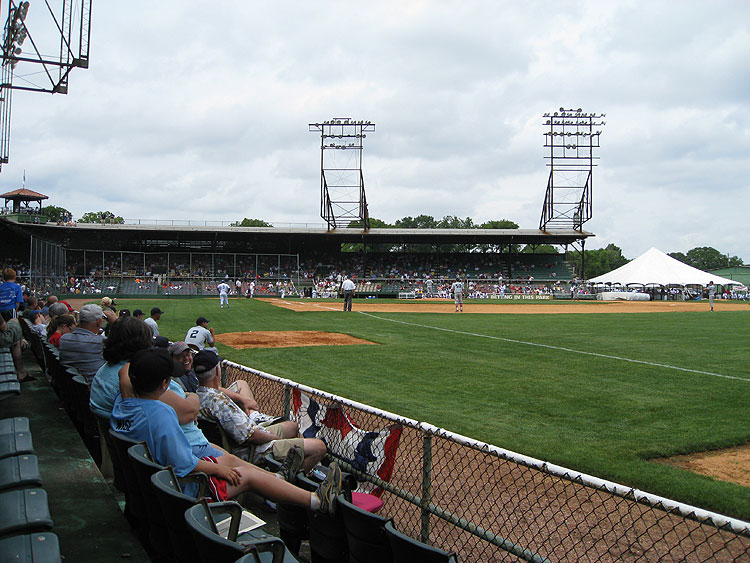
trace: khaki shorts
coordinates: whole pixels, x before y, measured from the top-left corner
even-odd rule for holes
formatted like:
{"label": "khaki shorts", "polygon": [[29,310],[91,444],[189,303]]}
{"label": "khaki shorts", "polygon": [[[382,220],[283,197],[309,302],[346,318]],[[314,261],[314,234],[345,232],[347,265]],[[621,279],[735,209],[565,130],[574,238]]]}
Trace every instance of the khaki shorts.
{"label": "khaki shorts", "polygon": [[[304,450],[304,438],[282,438],[274,441],[270,450],[276,460],[284,460],[291,448],[297,445]],[[280,437],[283,436],[283,429],[281,424],[275,424],[264,428],[265,430]]]}

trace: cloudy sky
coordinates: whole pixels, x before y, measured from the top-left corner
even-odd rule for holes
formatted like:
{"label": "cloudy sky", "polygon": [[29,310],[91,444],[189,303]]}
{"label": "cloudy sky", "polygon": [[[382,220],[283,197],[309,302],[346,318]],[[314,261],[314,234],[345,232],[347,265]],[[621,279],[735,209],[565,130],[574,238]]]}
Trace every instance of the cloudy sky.
{"label": "cloudy sky", "polygon": [[[14,93],[10,160],[0,175],[2,191],[19,188],[25,169],[28,188],[50,195],[50,203],[68,208],[77,218],[86,211],[108,209],[129,219],[237,220],[247,216],[277,223],[323,224],[319,216],[320,139],[307,124],[337,117],[371,120],[377,128],[365,141],[364,171],[370,215],[390,222],[411,214],[471,216],[476,222],[507,218],[526,228],[537,228],[547,180],[542,114],[563,107],[607,113],[594,180],[594,216],[585,228],[596,234],[588,249],[616,243],[630,259],[655,246],[668,253],[708,245],[750,262],[746,231],[750,170],[750,3],[739,1],[508,2],[504,1],[259,2],[93,1],[90,69],[72,71],[68,96],[18,92]],[[49,20],[42,2],[32,1],[26,25],[40,43]],[[37,79],[38,68],[19,67],[15,84]]]}

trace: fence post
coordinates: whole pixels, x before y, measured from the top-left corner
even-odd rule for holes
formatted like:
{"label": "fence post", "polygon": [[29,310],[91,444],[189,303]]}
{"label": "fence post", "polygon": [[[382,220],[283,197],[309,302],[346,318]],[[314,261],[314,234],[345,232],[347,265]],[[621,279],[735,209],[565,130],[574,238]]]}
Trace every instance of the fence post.
{"label": "fence post", "polygon": [[284,397],[283,412],[285,417],[289,420],[291,413],[291,389],[289,385],[285,383],[284,390]]}
{"label": "fence post", "polygon": [[421,512],[421,542],[429,544],[430,528],[430,512],[428,508],[431,502],[431,483],[432,461],[432,435],[426,432],[423,437],[423,456],[422,477]]}

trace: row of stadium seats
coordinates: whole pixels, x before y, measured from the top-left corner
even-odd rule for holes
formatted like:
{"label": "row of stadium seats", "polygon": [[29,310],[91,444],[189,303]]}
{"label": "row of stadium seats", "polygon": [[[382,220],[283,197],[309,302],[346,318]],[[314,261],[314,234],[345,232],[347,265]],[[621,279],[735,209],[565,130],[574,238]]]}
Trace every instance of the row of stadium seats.
{"label": "row of stadium seats", "polygon": [[24,417],[0,419],[0,561],[32,561],[57,562],[61,561],[58,537],[52,532],[53,524],[49,509],[46,491],[42,487],[42,481],[34,448],[28,418]]}

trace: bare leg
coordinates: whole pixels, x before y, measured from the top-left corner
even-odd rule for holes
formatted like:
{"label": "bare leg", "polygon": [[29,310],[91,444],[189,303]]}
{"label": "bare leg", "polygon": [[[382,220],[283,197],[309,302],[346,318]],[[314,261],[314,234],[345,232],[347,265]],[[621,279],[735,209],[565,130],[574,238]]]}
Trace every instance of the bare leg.
{"label": "bare leg", "polygon": [[303,463],[303,469],[305,473],[309,472],[311,470],[322,460],[326,453],[326,448],[325,444],[322,440],[315,438],[304,439],[304,446],[303,446],[305,457]]}
{"label": "bare leg", "polygon": [[[241,460],[230,454],[216,458],[219,464],[233,467],[241,476],[239,487],[227,483],[227,495],[232,498],[245,491],[251,490],[273,501],[288,503],[309,508],[311,504],[311,493],[278,478],[273,474]],[[237,465],[234,460],[239,461]]]}
{"label": "bare leg", "polygon": [[20,380],[24,379],[27,375],[24,367],[21,348],[21,343],[20,341],[13,344],[10,348],[13,361],[17,376]]}

